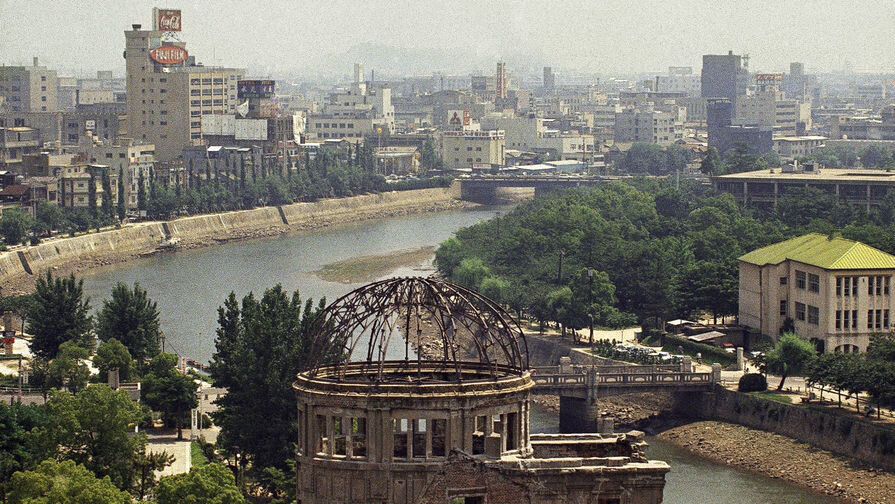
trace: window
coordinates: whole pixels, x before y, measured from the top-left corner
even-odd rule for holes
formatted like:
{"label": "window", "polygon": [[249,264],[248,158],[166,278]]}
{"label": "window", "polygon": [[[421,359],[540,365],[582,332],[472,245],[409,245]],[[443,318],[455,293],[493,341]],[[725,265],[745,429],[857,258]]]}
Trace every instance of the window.
{"label": "window", "polygon": [[843,290],[843,295],[846,296],[850,296],[851,294],[851,277],[844,277],[843,279],[842,277],[844,289]]}
{"label": "window", "polygon": [[884,283],[884,287],[883,291],[884,295],[889,295],[890,293],[890,278],[889,276],[885,276],[884,278],[883,276]]}
{"label": "window", "polygon": [[408,450],[407,437],[409,423],[409,419],[393,419],[393,458],[398,459],[405,459],[408,455],[407,448]]}
{"label": "window", "polygon": [[853,329],[857,329],[858,325],[858,311],[856,310],[852,310],[852,327]]}
{"label": "window", "polygon": [[787,285],[788,281],[788,278],[784,276],[782,277],[780,277],[779,280],[780,285]]}
{"label": "window", "polygon": [[815,325],[819,325],[819,311],[818,307],[810,306],[809,304],[808,309],[808,323]]}
{"label": "window", "polygon": [[781,300],[780,303],[780,316],[786,316],[788,312],[788,301],[786,300]]}
{"label": "window", "polygon": [[415,419],[412,421],[413,427],[412,452],[412,458],[426,458],[426,446],[427,430],[428,424],[426,419]]}
{"label": "window", "polygon": [[340,456],[347,456],[347,439],[342,417],[333,417],[333,427],[332,431],[334,443],[333,444],[333,455]]}
{"label": "window", "polygon": [[484,454],[485,448],[485,443],[487,416],[477,416],[475,419],[475,425],[473,435],[473,455]]}
{"label": "window", "polygon": [[804,321],[806,320],[806,305],[802,303],[796,302],[795,304],[796,318],[797,320]]}
{"label": "window", "polygon": [[316,424],[318,436],[316,450],[317,454],[324,455],[329,455],[329,437],[327,426],[327,417],[323,415],[316,415]]}
{"label": "window", "polygon": [[874,310],[868,310],[867,313],[867,328],[869,329],[873,329],[874,317]]}
{"label": "window", "polygon": [[874,288],[875,280],[879,277],[869,276],[868,279],[868,293],[869,297],[874,295]]}
{"label": "window", "polygon": [[882,320],[882,310],[878,309],[876,310],[875,311],[875,326],[876,330],[881,328]]}
{"label": "window", "polygon": [[446,420],[442,419],[433,419],[431,422],[431,436],[432,456],[438,457],[442,457],[446,455]]}
{"label": "window", "polygon": [[888,329],[890,326],[889,310],[885,309],[884,311],[883,309],[883,328]]}
{"label": "window", "polygon": [[835,313],[835,328],[838,330],[842,328],[842,311],[840,310],[836,310]]}
{"label": "window", "polygon": [[858,294],[858,281],[860,277],[851,277],[852,285],[852,296],[857,298]]}
{"label": "window", "polygon": [[197,88],[193,88],[192,90],[191,88],[190,95],[193,96],[199,96],[201,92],[201,90]]}
{"label": "window", "polygon": [[806,273],[801,271],[797,270],[795,274],[796,276],[796,287],[800,289],[805,289],[806,287]]}
{"label": "window", "polygon": [[808,274],[808,290],[811,292],[819,292],[819,276],[814,274]]}
{"label": "window", "polygon": [[848,329],[850,326],[850,314],[851,314],[850,310],[844,310],[843,313],[843,329]]}

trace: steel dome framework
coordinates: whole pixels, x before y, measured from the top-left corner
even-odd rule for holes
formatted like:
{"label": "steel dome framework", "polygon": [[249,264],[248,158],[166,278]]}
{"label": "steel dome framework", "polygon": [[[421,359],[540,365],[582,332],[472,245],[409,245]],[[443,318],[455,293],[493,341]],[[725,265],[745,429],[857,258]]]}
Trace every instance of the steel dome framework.
{"label": "steel dome framework", "polygon": [[[427,381],[437,375],[441,380],[462,381],[470,376],[463,369],[475,368],[479,379],[486,377],[494,379],[511,374],[520,375],[529,369],[527,342],[517,322],[495,302],[480,294],[457,284],[435,278],[403,277],[374,282],[346,294],[325,308],[318,317],[311,335],[310,361],[303,372],[312,377],[325,377],[341,381],[383,382],[388,381]],[[419,349],[427,340],[431,346],[424,352],[418,351],[413,355],[411,348]],[[394,353],[403,346],[403,359]]]}

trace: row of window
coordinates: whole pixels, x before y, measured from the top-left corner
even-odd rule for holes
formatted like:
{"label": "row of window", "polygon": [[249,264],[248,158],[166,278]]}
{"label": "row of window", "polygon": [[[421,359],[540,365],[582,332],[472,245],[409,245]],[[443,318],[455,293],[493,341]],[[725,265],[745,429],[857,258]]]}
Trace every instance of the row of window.
{"label": "row of window", "polygon": [[[819,275],[808,273],[802,271],[796,270],[795,274],[796,280],[796,287],[803,290],[807,289],[811,292],[819,292]],[[787,283],[781,278],[781,284]]]}
{"label": "row of window", "polygon": [[[806,321],[810,324],[817,325],[819,324],[819,308],[814,306],[804,304],[799,302],[795,302],[795,315],[797,320],[802,321]],[[781,315],[785,315],[787,301],[781,301]]]}
{"label": "row of window", "polygon": [[[867,311],[867,329],[890,329],[890,311],[887,309],[872,309]],[[842,329],[858,329],[858,310],[835,310],[835,327],[837,330]]]}
{"label": "row of window", "polygon": [[[225,79],[221,78],[201,78],[201,82],[199,78],[190,78],[190,85],[211,85],[212,83],[216,85],[223,85]],[[235,80],[234,76],[228,76],[227,78],[230,80]]]}
{"label": "row of window", "polygon": [[342,129],[354,129],[354,123],[315,123],[315,128],[318,129],[339,128]]}
{"label": "row of window", "polygon": [[[836,276],[836,296],[858,297],[858,288],[861,276]],[[890,295],[890,290],[891,276],[868,276],[868,281],[867,294],[871,296]],[[796,270],[795,275],[797,289],[807,290],[811,292],[820,292],[819,275],[817,275]],[[780,277],[780,284],[784,286],[787,282],[787,277]]]}

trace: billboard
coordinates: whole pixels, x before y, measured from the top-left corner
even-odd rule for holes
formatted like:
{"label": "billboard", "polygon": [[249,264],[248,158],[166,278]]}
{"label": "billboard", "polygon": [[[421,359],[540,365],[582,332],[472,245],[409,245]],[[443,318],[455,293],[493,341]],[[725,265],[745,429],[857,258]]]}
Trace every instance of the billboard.
{"label": "billboard", "polygon": [[164,45],[150,51],[150,57],[157,62],[166,65],[171,65],[180,63],[186,60],[188,55],[187,51],[181,47],[169,45]]}
{"label": "billboard", "polygon": [[469,126],[471,122],[471,114],[469,110],[448,110],[448,123],[452,126]]}
{"label": "billboard", "polygon": [[95,120],[86,120],[85,123],[85,130],[92,131],[96,129],[96,127]]}
{"label": "billboard", "polygon": [[783,74],[777,73],[772,74],[755,74],[755,80],[759,82],[778,81],[783,81]]}
{"label": "billboard", "polygon": [[235,140],[267,140],[267,120],[261,119],[237,119],[235,122]]}
{"label": "billboard", "polygon": [[275,81],[271,80],[240,80],[237,87],[239,99],[254,98],[270,98],[273,96],[275,87]]}
{"label": "billboard", "polygon": [[154,29],[158,31],[167,31],[165,32],[181,31],[181,10],[177,9],[161,9],[155,8],[154,25],[155,23]]}

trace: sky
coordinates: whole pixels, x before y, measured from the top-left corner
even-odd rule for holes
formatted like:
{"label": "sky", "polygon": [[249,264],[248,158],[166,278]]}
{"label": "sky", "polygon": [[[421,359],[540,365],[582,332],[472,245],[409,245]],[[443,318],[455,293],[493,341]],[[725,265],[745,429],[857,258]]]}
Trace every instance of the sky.
{"label": "sky", "polygon": [[124,31],[137,22],[150,29],[152,6],[179,8],[183,10],[183,37],[191,54],[204,63],[246,68],[256,77],[323,73],[350,74],[350,61],[368,59],[366,69],[379,66],[385,75],[400,73],[424,75],[436,70],[460,75],[478,71],[493,73],[495,61],[505,59],[511,72],[526,72],[547,64],[559,71],[604,74],[658,73],[670,66],[692,66],[698,74],[703,54],[750,54],[752,72],[786,71],[791,60],[805,62],[807,71],[822,72],[851,68],[857,71],[895,72],[894,24],[895,3],[890,0],[831,1],[751,0],[677,1],[601,0],[579,1],[466,0],[448,1],[319,0],[217,1],[179,0],[165,4],[135,0],[0,0],[0,64],[30,64],[32,56],[64,75],[87,76],[100,69],[123,75]]}

